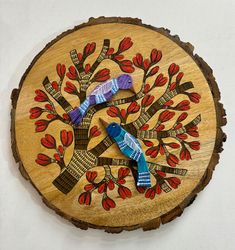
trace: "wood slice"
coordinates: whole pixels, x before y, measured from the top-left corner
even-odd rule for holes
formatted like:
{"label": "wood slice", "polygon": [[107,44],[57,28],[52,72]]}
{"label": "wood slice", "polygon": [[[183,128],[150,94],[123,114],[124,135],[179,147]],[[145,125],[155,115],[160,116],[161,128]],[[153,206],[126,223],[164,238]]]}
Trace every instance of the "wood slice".
{"label": "wood slice", "polygon": [[[65,32],[49,43],[34,59],[21,79],[19,88],[12,91],[12,146],[14,157],[19,164],[22,175],[32,183],[42,197],[45,204],[78,227],[85,229],[89,227],[100,228],[112,233],[139,228],[146,230],[155,229],[181,215],[185,207],[192,203],[196,196],[209,182],[222,150],[222,143],[227,138],[220,127],[226,124],[224,107],[219,103],[220,94],[211,69],[199,56],[193,54],[193,45],[181,42],[178,36],[172,36],[167,29],[157,28],[143,24],[140,19],[124,18],[109,18],[99,17]],[[119,123],[141,142],[151,174],[152,188],[136,188],[136,163],[123,156],[113,141],[106,133],[99,121],[99,116],[108,121],[114,121]],[[130,74],[133,78],[136,95],[128,91],[121,91],[110,101],[104,104],[92,106],[78,128],[74,127],[69,120],[69,112],[80,104],[97,84],[110,78],[116,77],[124,73]]]}

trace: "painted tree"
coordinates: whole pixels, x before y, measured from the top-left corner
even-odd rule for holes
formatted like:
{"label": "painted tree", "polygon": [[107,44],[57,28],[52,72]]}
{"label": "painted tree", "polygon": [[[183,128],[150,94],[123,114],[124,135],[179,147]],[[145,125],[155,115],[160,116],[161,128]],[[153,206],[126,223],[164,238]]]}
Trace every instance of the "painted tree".
{"label": "painted tree", "polygon": [[[183,82],[184,74],[176,63],[169,64],[168,75],[160,73],[159,63],[162,57],[162,52],[154,47],[150,53],[149,58],[144,59],[141,53],[137,53],[132,60],[124,58],[125,52],[133,46],[132,38],[126,37],[119,43],[118,49],[110,48],[110,39],[104,39],[101,51],[93,64],[86,63],[86,59],[96,51],[96,43],[92,42],[85,45],[83,51],[78,53],[76,48],[69,53],[73,64],[67,68],[64,64],[58,63],[56,69],[59,78],[54,81],[45,76],[43,84],[45,90],[37,89],[35,101],[45,104],[30,109],[30,118],[35,120],[36,132],[46,131],[49,125],[57,120],[71,126],[71,130],[60,130],[60,142],[56,141],[53,135],[45,134],[40,141],[43,146],[54,151],[54,158],[41,153],[37,155],[36,163],[43,167],[56,162],[61,170],[59,176],[52,182],[58,189],[65,194],[69,193],[78,182],[82,176],[86,175],[87,183],[84,187],[84,191],[77,197],[80,204],[90,205],[92,201],[92,192],[98,192],[101,196],[102,206],[107,211],[116,206],[115,201],[109,197],[109,191],[116,189],[121,198],[131,198],[132,194],[131,190],[125,186],[125,178],[129,175],[133,176],[133,182],[137,175],[136,162],[126,159],[115,159],[101,156],[114,142],[108,135],[91,149],[88,150],[88,145],[91,138],[100,136],[101,132],[98,126],[90,127],[94,114],[105,108],[109,117],[119,118],[122,126],[130,133],[140,140],[146,147],[145,153],[152,178],[153,187],[147,188],[136,188],[144,197],[152,199],[163,192],[170,192],[181,184],[180,176],[185,176],[188,170],[176,167],[180,161],[191,159],[191,150],[200,150],[200,142],[194,138],[199,137],[198,126],[201,120],[200,114],[188,122],[186,122],[191,103],[199,103],[201,97],[197,92],[188,91],[195,87],[191,81]],[[112,100],[105,103],[96,105],[90,108],[78,128],[71,124],[68,113],[74,109],[62,94],[62,87],[67,94],[75,95],[79,103],[84,101],[90,85],[108,80],[111,75],[110,69],[101,67],[104,60],[110,60],[116,63],[120,69],[120,74],[123,72],[131,74],[137,69],[141,71],[143,75],[141,88],[135,95],[117,100]],[[68,147],[74,145],[73,155],[67,166],[64,161],[64,156]],[[101,181],[96,181],[98,173],[91,169],[95,167],[104,168],[105,175]],[[56,111],[55,101],[65,112],[62,116]],[[165,157],[165,164],[161,165],[157,162],[158,156]],[[120,166],[116,177],[112,172],[112,166]],[[155,121],[155,125],[151,128],[148,123],[151,118]],[[180,95],[183,99],[175,104],[175,97]],[[159,89],[163,94],[156,98]],[[137,119],[133,120],[133,114],[138,114]],[[46,119],[38,119],[44,113]],[[171,124],[171,128],[165,128],[166,124]],[[123,104],[128,104],[127,108],[123,108]]]}

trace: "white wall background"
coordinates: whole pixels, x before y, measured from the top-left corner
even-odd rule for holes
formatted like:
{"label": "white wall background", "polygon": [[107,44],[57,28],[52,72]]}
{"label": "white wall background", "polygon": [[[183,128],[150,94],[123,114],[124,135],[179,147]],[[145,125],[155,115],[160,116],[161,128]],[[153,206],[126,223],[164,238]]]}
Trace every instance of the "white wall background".
{"label": "white wall background", "polygon": [[[39,250],[46,249],[50,250],[75,249],[130,249],[182,249],[192,250],[203,249],[208,250],[223,249],[230,250],[235,249],[235,201],[234,197],[235,175],[235,151],[235,107],[234,102],[235,84],[234,75],[235,55],[234,51],[235,41],[235,0],[183,0],[179,1],[161,0],[147,0],[143,1],[131,0],[84,0],[65,1],[57,0],[0,0],[0,128],[0,250]],[[163,26],[169,28],[173,34],[178,34],[183,41],[190,41],[195,47],[195,52],[204,58],[213,69],[222,94],[222,100],[227,111],[228,119],[228,124],[224,130],[228,136],[220,162],[208,187],[201,193],[192,206],[186,209],[182,217],[156,230],[144,233],[140,230],[113,235],[92,229],[85,231],[76,228],[42,204],[41,199],[31,185],[23,179],[18,170],[11,153],[10,142],[10,94],[12,89],[17,87],[22,75],[35,55],[53,38],[65,30],[88,20],[90,16],[97,17],[101,15],[108,16],[128,16],[141,18],[144,23],[159,27]]]}

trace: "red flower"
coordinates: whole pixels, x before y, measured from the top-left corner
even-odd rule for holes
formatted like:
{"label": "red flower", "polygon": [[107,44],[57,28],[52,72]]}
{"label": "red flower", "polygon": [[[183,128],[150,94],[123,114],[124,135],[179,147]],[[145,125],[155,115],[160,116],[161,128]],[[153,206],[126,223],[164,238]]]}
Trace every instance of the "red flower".
{"label": "red flower", "polygon": [[115,55],[114,58],[115,60],[119,61],[124,59],[124,56],[122,55]]}
{"label": "red flower", "polygon": [[161,187],[158,183],[156,186],[156,191],[154,191],[158,194],[160,194],[162,191]]}
{"label": "red flower", "polygon": [[30,119],[34,119],[39,117],[43,112],[43,109],[39,107],[33,107],[35,108],[31,108],[29,112],[30,112]]}
{"label": "red flower", "polygon": [[141,104],[143,107],[147,107],[148,106],[153,102],[154,98],[154,96],[150,95],[146,95],[142,100]]}
{"label": "red flower", "polygon": [[139,193],[144,193],[146,190],[146,188],[144,187],[138,187],[136,188]]}
{"label": "red flower", "polygon": [[177,106],[175,107],[177,110],[181,110],[181,111],[185,110],[189,110],[190,108],[190,102],[188,100],[184,100],[177,104]]}
{"label": "red flower", "polygon": [[107,184],[108,183],[105,182],[101,183],[101,184],[98,188],[98,192],[101,193],[105,192],[105,191],[107,188]]}
{"label": "red flower", "polygon": [[69,72],[66,73],[68,74],[66,74],[69,79],[74,80],[78,78],[78,74],[76,68],[74,66],[70,66],[69,68]]}
{"label": "red flower", "polygon": [[129,168],[127,168],[121,167],[118,171],[118,178],[121,179],[126,177],[126,175],[127,177],[130,172]]}
{"label": "red flower", "polygon": [[70,131],[62,130],[60,134],[60,138],[63,145],[63,146],[67,147],[70,146],[73,140],[73,135],[72,131]]}
{"label": "red flower", "polygon": [[179,72],[176,78],[176,82],[179,83],[181,80],[184,74],[183,72]]}
{"label": "red flower", "polygon": [[50,111],[54,111],[54,109],[52,105],[50,104],[46,104],[45,106],[45,110],[46,109]]}
{"label": "red flower", "polygon": [[142,67],[143,61],[143,56],[139,53],[138,52],[134,58],[133,57],[133,62],[136,67]]}
{"label": "red flower", "polygon": [[176,135],[179,139],[184,140],[186,140],[188,136],[187,135],[183,133],[184,134],[180,134]]}
{"label": "red flower", "polygon": [[150,60],[149,59],[145,59],[143,62],[144,69],[147,71],[149,69],[150,65]]}
{"label": "red flower", "polygon": [[148,129],[149,128],[149,124],[145,124],[139,129],[142,131],[144,131]]}
{"label": "red flower", "polygon": [[183,160],[187,160],[187,161],[191,159],[191,155],[187,148],[182,148],[181,152],[180,153],[180,159]]}
{"label": "red flower", "polygon": [[165,149],[161,143],[159,146],[159,151],[161,155],[164,155],[165,153]]}
{"label": "red flower", "polygon": [[89,205],[90,205],[91,201],[91,193],[89,192],[83,192],[85,193],[81,193],[78,199],[79,202],[82,206],[82,204]]}
{"label": "red flower", "polygon": [[162,124],[158,125],[155,129],[155,131],[159,132],[160,131],[161,131],[166,127]]}
{"label": "red flower", "polygon": [[52,148],[56,148],[56,141],[54,137],[48,134],[46,134],[44,138],[41,139],[41,143],[44,147],[52,149]]}
{"label": "red flower", "polygon": [[98,82],[102,82],[108,80],[110,77],[110,70],[106,68],[99,70],[94,76],[94,80]]}
{"label": "red flower", "polygon": [[156,66],[152,68],[149,73],[148,76],[152,76],[156,74],[158,72],[159,68],[160,67]]}
{"label": "red flower", "polygon": [[159,176],[164,177],[166,177],[166,173],[158,170],[156,170],[156,172]]}
{"label": "red flower", "polygon": [[62,145],[59,145],[58,148],[59,153],[62,155],[63,155],[64,151],[64,149]]}
{"label": "red flower", "polygon": [[166,102],[165,101],[164,106],[168,107],[174,104],[175,103],[171,100],[170,100]]}
{"label": "red flower", "polygon": [[57,153],[55,153],[54,156],[55,160],[59,162],[60,162],[61,158],[59,154]]}
{"label": "red flower", "polygon": [[125,119],[125,118],[127,114],[126,110],[125,109],[121,109],[120,113],[122,118]]}
{"label": "red flower", "polygon": [[90,133],[89,137],[92,137],[90,138],[95,137],[96,137],[100,135],[101,133],[101,132],[96,125],[94,126],[90,129]]}
{"label": "red flower", "polygon": [[187,128],[187,132],[190,136],[195,137],[199,137],[199,134],[197,130],[199,129],[197,128],[199,127],[195,126],[191,128]]}
{"label": "red flower", "polygon": [[119,108],[115,107],[116,106],[112,106],[107,110],[107,114],[112,117],[117,117],[120,113],[120,112]]}
{"label": "red flower", "polygon": [[171,111],[166,110],[160,113],[162,114],[159,115],[159,119],[161,122],[165,122],[173,118],[175,114],[175,112],[171,112]]}
{"label": "red flower", "polygon": [[110,190],[113,190],[115,186],[113,180],[109,179],[111,180],[109,180],[107,185]]}
{"label": "red flower", "polygon": [[47,116],[46,117],[51,120],[56,118],[56,115],[52,114],[47,114]]}
{"label": "red flower", "polygon": [[144,87],[144,91],[142,91],[146,94],[150,89],[150,85],[149,84],[145,84]]}
{"label": "red flower", "polygon": [[118,191],[119,194],[122,199],[129,198],[132,196],[131,190],[128,188],[123,186],[119,186]]}
{"label": "red flower", "polygon": [[87,191],[89,191],[94,188],[94,185],[92,184],[88,184],[84,186],[84,190]]}
{"label": "red flower", "polygon": [[178,187],[181,183],[180,179],[176,177],[170,177],[172,178],[168,178],[167,181],[169,183],[171,187],[175,189],[178,188]]}
{"label": "red flower", "polygon": [[171,86],[170,84],[169,90],[172,91],[176,88],[177,84],[178,83],[174,82],[172,84],[171,82]]}
{"label": "red flower", "polygon": [[182,126],[182,123],[178,123],[174,128],[174,130],[176,130],[182,128],[183,124]]}
{"label": "red flower", "polygon": [[132,42],[130,37],[126,37],[120,42],[118,50],[119,54],[120,53],[125,51],[129,49],[133,44],[133,42]]}
{"label": "red flower", "polygon": [[109,48],[106,54],[106,55],[110,55],[113,54],[114,50],[114,48]]}
{"label": "red flower", "polygon": [[85,66],[85,70],[84,68],[86,74],[89,72],[91,67],[90,64],[86,64]]}
{"label": "red flower", "polygon": [[190,93],[189,96],[190,100],[195,103],[199,103],[200,101],[201,96],[197,93],[193,92],[195,93]]}
{"label": "red flower", "polygon": [[49,124],[49,121],[42,119],[43,120],[39,120],[35,122],[36,128],[36,132],[41,132],[45,130]]}
{"label": "red flower", "polygon": [[35,96],[34,100],[40,102],[44,102],[48,100],[48,98],[45,92],[39,89],[38,88],[35,92],[36,94],[36,98]]}
{"label": "red flower", "polygon": [[167,157],[167,162],[171,167],[175,167],[179,162],[179,160],[175,155],[171,154],[170,153]]}
{"label": "red flower", "polygon": [[184,121],[186,119],[188,115],[186,112],[184,112],[178,117],[177,122],[178,123]]}
{"label": "red flower", "polygon": [[41,153],[37,155],[37,159],[35,160],[37,164],[44,166],[45,166],[51,163],[52,161],[50,157],[44,154],[41,154]]}
{"label": "red flower", "polygon": [[166,145],[168,145],[168,146],[175,149],[180,147],[181,146],[177,143],[170,143]]}
{"label": "red flower", "polygon": [[102,200],[102,205],[105,210],[108,211],[112,208],[115,208],[116,204],[115,204],[114,200],[113,200],[107,196],[107,197]]}
{"label": "red flower", "polygon": [[159,152],[159,147],[157,146],[158,147],[153,147],[149,149],[146,151],[146,155],[151,157],[152,158],[156,158]]}
{"label": "red flower", "polygon": [[93,183],[91,182],[95,182],[94,181],[97,176],[97,172],[95,171],[87,171],[86,174],[86,178],[89,182]]}
{"label": "red flower", "polygon": [[62,115],[64,120],[68,122],[70,121],[70,118],[68,114],[65,113]]}
{"label": "red flower", "polygon": [[68,81],[66,83],[66,87],[64,87],[64,91],[71,94],[75,94],[75,96],[78,92],[76,86],[72,83]]}
{"label": "red flower", "polygon": [[200,142],[198,141],[191,141],[193,142],[189,142],[188,144],[191,149],[195,150],[199,150],[200,148]]}
{"label": "red flower", "polygon": [[51,84],[53,89],[57,91],[59,90],[59,86],[57,82],[55,81],[54,80]]}
{"label": "red flower", "polygon": [[66,71],[65,65],[63,64],[59,64],[61,63],[57,64],[56,68],[58,76],[62,79],[63,79]]}
{"label": "red flower", "polygon": [[145,196],[147,198],[154,199],[155,195],[155,189],[154,188],[150,188],[146,191]]}
{"label": "red flower", "polygon": [[169,66],[168,71],[169,75],[172,76],[178,73],[179,69],[179,66],[174,63],[173,63]]}
{"label": "red flower", "polygon": [[119,66],[122,71],[127,73],[131,73],[134,72],[134,68],[131,61],[129,60],[124,60],[119,62]]}
{"label": "red flower", "polygon": [[138,112],[140,108],[139,104],[135,101],[133,102],[128,106],[127,111],[129,113],[134,113]]}
{"label": "red flower", "polygon": [[152,141],[147,140],[143,140],[143,143],[148,147],[152,147],[154,145]]}
{"label": "red flower", "polygon": [[156,63],[160,61],[162,57],[162,52],[159,50],[155,49],[154,48],[151,52],[150,58],[151,56],[151,61],[152,63]]}
{"label": "red flower", "polygon": [[85,56],[86,57],[93,53],[94,52],[96,47],[96,43],[92,42],[93,43],[88,43],[84,48],[84,52],[83,52]]}
{"label": "red flower", "polygon": [[83,55],[81,53],[77,53],[78,60],[81,61],[82,61],[82,59]]}
{"label": "red flower", "polygon": [[167,81],[167,77],[164,77],[162,73],[158,75],[156,79],[154,84],[156,85],[154,86],[159,86],[157,87],[164,86],[165,85]]}

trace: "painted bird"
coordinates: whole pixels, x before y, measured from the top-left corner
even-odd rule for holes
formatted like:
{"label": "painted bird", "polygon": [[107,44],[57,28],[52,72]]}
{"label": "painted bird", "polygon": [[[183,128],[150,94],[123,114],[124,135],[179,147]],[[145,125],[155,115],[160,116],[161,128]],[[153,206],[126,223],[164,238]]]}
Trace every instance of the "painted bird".
{"label": "painted bird", "polygon": [[134,92],[133,87],[133,83],[131,75],[123,74],[118,77],[105,82],[97,86],[85,100],[79,107],[73,110],[69,113],[69,115],[73,124],[77,126],[80,124],[87,111],[91,105],[93,105],[103,103],[109,100],[121,89],[128,89]]}
{"label": "painted bird", "polygon": [[100,120],[104,127],[105,127],[108,134],[110,136],[114,139],[122,153],[133,160],[137,161],[138,177],[137,182],[137,186],[146,187],[150,187],[151,185],[150,174],[148,168],[147,163],[145,159],[143,151],[139,142],[137,139],[125,130],[118,124],[114,122],[113,122],[109,124],[102,119],[100,117]]}

